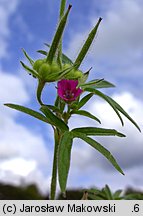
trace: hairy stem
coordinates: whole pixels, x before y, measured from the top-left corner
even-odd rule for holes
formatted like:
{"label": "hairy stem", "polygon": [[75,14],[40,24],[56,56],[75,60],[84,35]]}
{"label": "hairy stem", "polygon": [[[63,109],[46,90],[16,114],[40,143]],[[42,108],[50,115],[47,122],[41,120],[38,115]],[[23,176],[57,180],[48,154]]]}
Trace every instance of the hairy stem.
{"label": "hairy stem", "polygon": [[41,99],[41,97],[42,91],[45,85],[45,82],[44,82],[40,80],[38,81],[37,94],[37,99],[40,105],[41,105],[42,107],[43,103]]}
{"label": "hairy stem", "polygon": [[60,138],[59,130],[58,129],[54,129],[54,135],[55,143],[54,150],[53,165],[52,173],[51,188],[50,195],[50,199],[53,200],[55,199],[56,192],[57,178],[57,167],[58,163],[57,165],[58,153],[58,149]]}

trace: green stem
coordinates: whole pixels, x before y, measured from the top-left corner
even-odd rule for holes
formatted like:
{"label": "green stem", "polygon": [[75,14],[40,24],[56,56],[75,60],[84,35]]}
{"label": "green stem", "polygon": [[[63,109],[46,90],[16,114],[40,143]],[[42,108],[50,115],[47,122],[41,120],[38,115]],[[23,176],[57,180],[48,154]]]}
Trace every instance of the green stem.
{"label": "green stem", "polygon": [[58,129],[54,129],[54,133],[55,143],[54,150],[53,165],[52,173],[51,188],[50,195],[50,199],[53,200],[55,199],[56,192],[57,178],[57,167],[58,163],[57,165],[58,153],[58,149],[60,137],[59,131]]}
{"label": "green stem", "polygon": [[40,105],[41,105],[42,107],[43,103],[41,99],[41,97],[42,91],[45,85],[45,82],[44,82],[40,80],[38,81],[37,94],[37,99]]}

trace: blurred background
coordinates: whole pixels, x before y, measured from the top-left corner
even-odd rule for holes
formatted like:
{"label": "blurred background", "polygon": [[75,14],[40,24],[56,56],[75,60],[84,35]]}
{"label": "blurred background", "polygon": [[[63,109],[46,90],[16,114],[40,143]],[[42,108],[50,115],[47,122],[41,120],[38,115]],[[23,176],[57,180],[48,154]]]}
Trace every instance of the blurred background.
{"label": "blurred background", "polygon": [[[10,0],[0,0],[0,183],[8,184],[16,186],[24,186],[35,184],[40,192],[45,196],[49,191],[53,150],[53,133],[51,127],[30,117],[3,106],[4,103],[16,103],[38,110],[39,106],[36,100],[35,92],[37,84],[37,80],[28,75],[20,65],[19,61],[21,60],[27,63],[22,53],[21,47],[25,49],[34,60],[44,57],[35,52],[40,49],[46,49],[43,43],[50,43],[55,31],[57,24],[60,0]],[[92,67],[89,79],[97,79],[103,78],[115,84],[116,88],[108,89],[104,89],[103,92],[114,98],[130,114],[143,130],[143,19],[143,0],[89,0],[71,0],[67,2],[73,5],[65,31],[64,38],[63,50],[71,59],[75,59],[86,37],[97,21],[99,17],[104,18],[99,28],[97,36],[81,68],[84,72]],[[125,127],[121,126],[118,118],[108,104],[96,97],[95,97],[84,107],[101,119],[103,128],[114,128],[125,134],[127,138],[109,137],[95,139],[102,143],[114,155],[125,174],[124,176],[117,172],[107,160],[101,155],[85,143],[79,140],[75,140],[72,152],[72,158],[70,172],[68,180],[68,188],[78,189],[83,188],[96,187],[100,188],[108,184],[112,190],[121,189],[131,187],[143,191],[143,134],[138,131],[129,121],[124,118],[125,122]],[[43,98],[46,103],[52,104],[56,95],[56,84],[49,84],[44,91]],[[90,121],[83,117],[80,118],[75,115],[70,122],[70,127],[73,128],[79,126],[98,126],[94,121]]]}

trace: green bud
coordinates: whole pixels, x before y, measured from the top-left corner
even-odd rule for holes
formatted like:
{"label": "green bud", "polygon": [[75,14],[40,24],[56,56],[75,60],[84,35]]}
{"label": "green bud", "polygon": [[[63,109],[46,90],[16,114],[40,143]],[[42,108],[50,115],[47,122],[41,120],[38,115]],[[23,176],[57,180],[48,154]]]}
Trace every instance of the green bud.
{"label": "green bud", "polygon": [[41,79],[45,82],[53,82],[58,80],[60,73],[60,69],[59,65],[55,62],[54,61],[51,65],[49,64],[44,62],[44,63],[41,64],[42,63],[38,63],[42,65],[40,65],[40,67],[39,68],[39,72],[38,70],[40,77],[41,75]]}
{"label": "green bud", "polygon": [[39,74],[40,74],[42,79],[45,81],[46,81],[46,77],[51,74],[51,69],[50,65],[46,63],[42,63],[39,68]]}
{"label": "green bud", "polygon": [[56,62],[52,62],[51,69],[52,73],[56,73],[60,71],[60,67],[59,66]]}
{"label": "green bud", "polygon": [[39,59],[35,61],[33,67],[33,69],[37,71],[38,73],[41,66],[45,61],[45,59]]}
{"label": "green bud", "polygon": [[[63,77],[66,79],[77,79],[82,77],[83,75],[82,71],[78,70],[77,70],[73,68],[72,70],[71,68],[71,71]],[[71,67],[71,65],[69,64],[65,64],[63,67],[63,69],[67,69]]]}

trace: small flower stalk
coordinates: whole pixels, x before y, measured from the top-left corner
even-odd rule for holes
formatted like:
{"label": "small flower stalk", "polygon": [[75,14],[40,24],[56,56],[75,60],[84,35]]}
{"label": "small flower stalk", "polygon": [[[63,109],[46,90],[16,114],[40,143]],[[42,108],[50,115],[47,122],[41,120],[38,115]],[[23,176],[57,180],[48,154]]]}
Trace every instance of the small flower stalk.
{"label": "small flower stalk", "polygon": [[[51,183],[50,199],[55,199],[56,195],[56,191],[57,179],[58,179],[61,191],[66,196],[66,188],[70,166],[72,145],[75,138],[82,140],[93,148],[101,153],[115,168],[118,171],[122,174],[124,173],[113,155],[101,144],[92,137],[95,136],[112,136],[125,137],[125,135],[114,129],[103,128],[98,126],[94,127],[83,127],[70,129],[68,123],[69,119],[74,115],[80,115],[80,116],[92,119],[97,124],[102,122],[99,119],[87,110],[83,109],[84,105],[95,95],[103,99],[114,109],[123,126],[123,120],[121,114],[128,118],[140,132],[140,129],[138,125],[119,104],[110,97],[103,93],[98,89],[114,87],[113,84],[101,78],[88,81],[88,76],[91,71],[91,68],[85,72],[80,69],[80,67],[95,37],[101,22],[102,18],[99,18],[95,27],[91,30],[76,59],[72,60],[62,52],[62,45],[63,43],[62,38],[68,18],[72,6],[70,4],[65,13],[66,0],[61,0],[59,23],[51,44],[52,45],[45,44],[49,51],[41,50],[37,51],[44,56],[35,61],[30,57],[29,57],[27,53],[23,48],[23,52],[29,64],[29,66],[22,62],[20,63],[26,71],[35,78],[37,79],[38,83],[36,94],[39,105],[39,111],[32,110],[31,108],[24,107],[20,105],[8,103],[4,105],[19,111],[38,119],[46,124],[50,124],[54,131],[54,137],[55,143],[53,161],[53,167]],[[56,83],[57,89],[57,96],[53,105],[50,105],[42,101],[41,96],[46,83],[52,83]],[[49,95],[49,93],[47,89],[47,99]]]}

